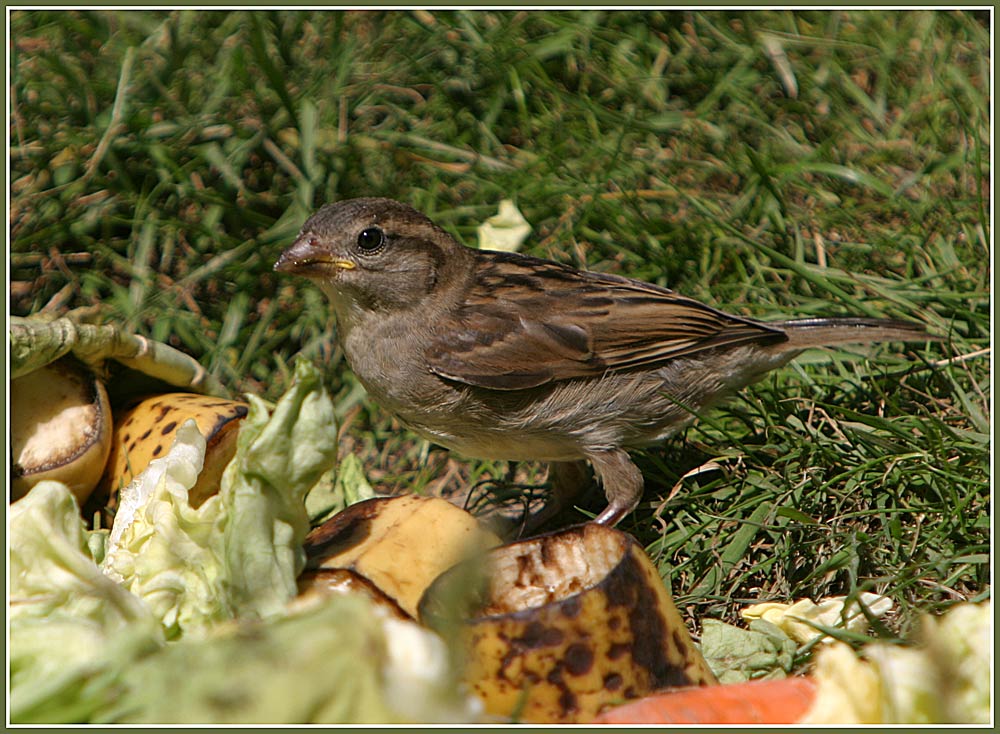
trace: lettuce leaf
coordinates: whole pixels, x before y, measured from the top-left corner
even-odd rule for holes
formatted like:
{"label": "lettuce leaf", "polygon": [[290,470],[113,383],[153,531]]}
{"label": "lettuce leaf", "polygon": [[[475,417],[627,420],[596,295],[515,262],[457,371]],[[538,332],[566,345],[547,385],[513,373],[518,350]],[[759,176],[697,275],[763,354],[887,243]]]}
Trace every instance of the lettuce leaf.
{"label": "lettuce leaf", "polygon": [[303,500],[311,487],[335,463],[337,450],[334,406],[317,369],[302,359],[296,364],[295,381],[270,414],[265,402],[250,395],[250,411],[240,428],[235,456],[223,474],[220,493],[193,509],[186,496],[196,479],[204,458],[205,442],[192,421],[181,427],[168,455],[155,461],[122,492],[122,503],[111,531],[103,564],[105,571],[148,605],[172,639],[184,634],[204,634],[213,624],[236,617],[265,617],[282,613],[285,603],[296,595],[296,578],[305,562],[302,544],[310,525]]}
{"label": "lettuce leaf", "polygon": [[860,659],[845,643],[835,643],[820,651],[813,674],[818,686],[816,699],[801,724],[987,724],[991,718],[992,603],[979,604],[965,603],[957,605],[939,618],[925,616],[916,646],[904,647],[878,642],[865,645]]}
{"label": "lettuce leaf", "polygon": [[133,723],[354,724],[471,721],[478,715],[478,703],[460,693],[443,662],[448,657],[441,639],[413,623],[387,619],[366,596],[338,594],[282,617],[267,621],[247,620],[219,626],[206,639],[182,639],[131,667],[119,699],[96,717],[101,722]]}
{"label": "lettuce leaf", "polygon": [[296,595],[296,578],[306,563],[303,543],[310,526],[304,498],[325,472],[334,466],[337,456],[337,424],[333,402],[318,370],[305,359],[296,363],[295,380],[291,388],[280,400],[269,418],[264,402],[250,395],[251,409],[240,431],[236,456],[224,472],[220,497],[224,510],[224,559],[229,572],[230,600],[239,616],[265,617],[282,612],[285,603]]}
{"label": "lettuce leaf", "polygon": [[721,684],[734,683],[757,679],[769,679],[784,678],[791,671],[796,647],[784,630],[769,622],[758,619],[751,622],[748,630],[713,619],[704,619],[700,647],[703,656]]}
{"label": "lettuce leaf", "polygon": [[88,539],[75,497],[64,484],[43,481],[10,508],[9,523],[10,563],[9,653],[10,657],[10,721],[20,723],[82,721],[114,695],[115,672],[141,655],[157,648],[164,643],[160,623],[143,602],[102,573],[89,552]]}

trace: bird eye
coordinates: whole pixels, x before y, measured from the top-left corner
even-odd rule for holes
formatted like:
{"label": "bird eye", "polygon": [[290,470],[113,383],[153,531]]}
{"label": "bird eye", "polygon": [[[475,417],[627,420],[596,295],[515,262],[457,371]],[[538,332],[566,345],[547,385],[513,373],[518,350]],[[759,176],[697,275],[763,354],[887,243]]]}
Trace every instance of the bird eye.
{"label": "bird eye", "polygon": [[381,248],[385,243],[385,236],[383,230],[377,227],[370,227],[365,229],[358,235],[357,244],[360,250],[366,253],[373,253]]}

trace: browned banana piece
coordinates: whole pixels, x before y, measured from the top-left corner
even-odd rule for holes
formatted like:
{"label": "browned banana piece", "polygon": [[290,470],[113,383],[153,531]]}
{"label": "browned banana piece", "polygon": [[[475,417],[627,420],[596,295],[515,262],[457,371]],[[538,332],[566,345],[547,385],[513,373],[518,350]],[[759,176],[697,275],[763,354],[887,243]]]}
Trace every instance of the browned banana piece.
{"label": "browned banana piece", "polygon": [[112,416],[105,387],[90,369],[71,357],[65,357],[10,381],[11,501],[19,499],[41,480],[57,480],[67,485],[81,504],[89,497],[101,477],[111,445]]}

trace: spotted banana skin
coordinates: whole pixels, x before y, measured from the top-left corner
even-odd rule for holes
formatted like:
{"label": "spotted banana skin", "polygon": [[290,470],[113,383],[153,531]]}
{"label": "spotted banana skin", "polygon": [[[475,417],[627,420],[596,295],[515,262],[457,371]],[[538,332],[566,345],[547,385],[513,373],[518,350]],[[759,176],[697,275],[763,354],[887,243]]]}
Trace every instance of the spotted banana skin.
{"label": "spotted banana skin", "polygon": [[464,643],[469,657],[464,679],[492,715],[530,723],[586,723],[607,708],[664,688],[712,685],[717,681],[690,636],[651,560],[629,535],[604,526],[590,523],[500,547],[491,553],[492,575],[485,605],[465,624]]}
{"label": "spotted banana skin", "polygon": [[235,452],[237,435],[241,421],[247,415],[249,406],[243,402],[184,392],[158,394],[144,399],[116,415],[111,451],[100,486],[103,497],[109,497],[112,505],[117,492],[148,466],[149,462],[166,454],[174,439],[177,430],[187,419],[194,419],[207,443],[205,464],[196,484],[189,493],[189,502],[196,508],[218,491],[222,473]]}

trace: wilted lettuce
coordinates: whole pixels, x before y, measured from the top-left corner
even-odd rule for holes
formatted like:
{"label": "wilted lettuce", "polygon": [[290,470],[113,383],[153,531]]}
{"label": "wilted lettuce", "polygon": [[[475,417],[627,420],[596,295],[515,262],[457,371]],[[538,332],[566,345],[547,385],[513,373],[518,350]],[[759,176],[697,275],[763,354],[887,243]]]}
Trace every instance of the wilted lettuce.
{"label": "wilted lettuce", "polygon": [[323,475],[306,497],[306,509],[313,525],[321,524],[350,505],[375,497],[376,493],[366,478],[361,461],[356,454],[350,453],[343,457],[338,465],[334,477],[330,473]]}
{"label": "wilted lettuce", "polygon": [[751,622],[748,628],[737,627],[714,619],[704,619],[700,647],[703,656],[720,682],[724,684],[740,682],[756,679],[768,679],[785,678],[792,668],[796,645],[785,632],[772,623],[759,619]]}
{"label": "wilted lettuce", "polygon": [[101,572],[89,552],[86,533],[75,498],[66,486],[56,482],[43,482],[10,508],[10,619],[9,623],[10,685],[10,717],[16,723],[68,721],[84,721],[113,694],[117,672],[142,653],[157,649],[164,642],[160,622],[142,601]]}
{"label": "wilted lettuce", "polygon": [[150,467],[122,492],[121,508],[116,516],[103,565],[106,571],[148,604],[172,637],[197,631],[231,617],[263,617],[279,613],[296,592],[295,579],[305,563],[302,544],[310,525],[303,501],[308,490],[336,460],[336,424],[333,405],[317,371],[305,361],[299,361],[293,385],[269,415],[265,402],[250,396],[250,411],[240,428],[236,454],[223,475],[220,492],[197,508],[191,508],[186,498],[200,471],[205,449],[204,440],[192,422],[180,428],[169,455],[150,463]]}
{"label": "wilted lettuce", "polygon": [[814,674],[818,684],[817,698],[802,724],[892,724],[989,723],[991,703],[990,669],[993,649],[991,635],[992,609],[990,602],[979,604],[959,604],[939,618],[925,617],[917,645],[908,648],[879,642],[865,645],[860,659],[848,645],[835,643],[819,653]]}
{"label": "wilted lettuce", "polygon": [[[477,711],[457,690],[445,666],[447,655],[442,640],[413,623],[386,618],[366,596],[337,594],[308,609],[269,621],[247,621],[219,626],[206,639],[182,639],[132,667],[117,702],[99,715],[97,720],[134,723],[352,723],[459,722],[474,719]],[[410,664],[402,648],[419,653]]]}

